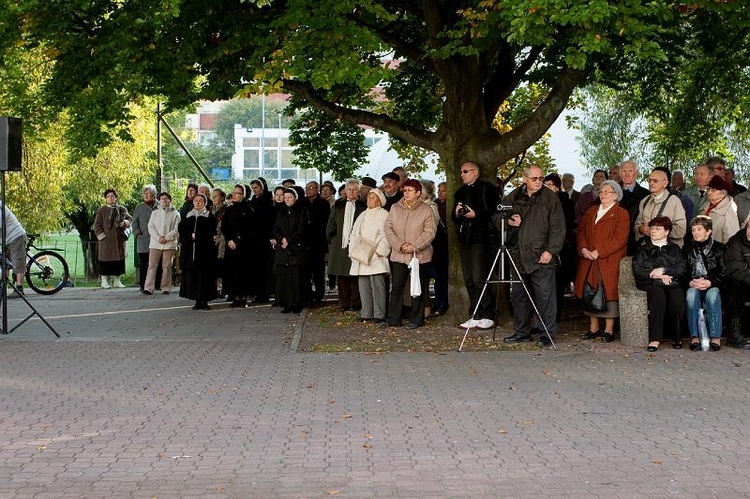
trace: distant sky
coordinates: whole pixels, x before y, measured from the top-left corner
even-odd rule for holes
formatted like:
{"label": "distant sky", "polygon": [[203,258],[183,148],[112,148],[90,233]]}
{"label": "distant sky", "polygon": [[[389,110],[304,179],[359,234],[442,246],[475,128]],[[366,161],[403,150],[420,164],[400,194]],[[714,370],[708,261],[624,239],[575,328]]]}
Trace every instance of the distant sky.
{"label": "distant sky", "polygon": [[576,180],[575,185],[575,189],[580,190],[580,188],[591,181],[590,175],[581,164],[580,155],[580,147],[576,138],[579,134],[574,130],[568,129],[565,118],[565,113],[563,113],[549,130],[551,134],[550,143],[550,152],[560,173],[573,173]]}

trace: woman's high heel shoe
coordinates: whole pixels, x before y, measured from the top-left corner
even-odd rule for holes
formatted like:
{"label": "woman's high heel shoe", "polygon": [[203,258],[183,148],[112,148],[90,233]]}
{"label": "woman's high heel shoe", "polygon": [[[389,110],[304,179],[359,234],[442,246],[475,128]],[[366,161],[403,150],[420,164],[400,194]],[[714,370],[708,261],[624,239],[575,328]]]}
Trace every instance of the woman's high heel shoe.
{"label": "woman's high heel shoe", "polygon": [[659,346],[659,342],[657,341],[653,341],[655,342],[650,342],[650,343],[647,348],[647,351],[650,352],[655,352],[657,351]]}

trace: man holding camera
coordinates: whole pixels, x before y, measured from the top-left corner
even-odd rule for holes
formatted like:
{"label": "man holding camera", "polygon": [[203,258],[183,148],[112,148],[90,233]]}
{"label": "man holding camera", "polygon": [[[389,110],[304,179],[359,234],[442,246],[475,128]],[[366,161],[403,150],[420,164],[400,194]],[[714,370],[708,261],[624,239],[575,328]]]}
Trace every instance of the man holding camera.
{"label": "man holding camera", "polygon": [[491,218],[495,211],[499,200],[495,186],[491,183],[479,179],[480,165],[473,161],[467,161],[461,165],[460,176],[464,185],[456,191],[454,196],[455,208],[451,216],[453,222],[457,224],[463,275],[470,302],[470,315],[476,310],[474,317],[461,324],[460,328],[473,328],[488,329],[494,327],[493,293],[488,286],[480,303],[479,299],[490,269],[490,258],[489,251],[492,232]]}
{"label": "man holding camera", "polygon": [[[557,329],[556,315],[557,309],[555,271],[559,263],[559,255],[565,242],[566,232],[566,224],[561,204],[555,193],[543,186],[544,175],[538,166],[528,166],[523,173],[523,185],[514,190],[503,199],[503,204],[512,206],[513,213],[507,221],[508,229],[506,244],[517,267],[521,277],[533,294],[537,308],[550,336],[554,339]],[[523,286],[519,284],[513,284],[511,292],[511,298],[513,306],[514,334],[503,339],[507,343],[517,343],[531,341],[531,302]],[[546,346],[551,344],[550,338],[543,333],[537,345]]]}

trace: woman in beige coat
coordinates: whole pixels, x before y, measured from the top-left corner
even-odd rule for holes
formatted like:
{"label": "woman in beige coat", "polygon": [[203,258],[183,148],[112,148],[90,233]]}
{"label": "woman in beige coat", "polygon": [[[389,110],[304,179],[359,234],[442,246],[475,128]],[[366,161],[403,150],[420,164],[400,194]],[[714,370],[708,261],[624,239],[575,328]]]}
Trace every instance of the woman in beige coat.
{"label": "woman in beige coat", "polygon": [[362,306],[359,319],[361,322],[372,321],[376,323],[382,322],[386,317],[387,284],[386,277],[389,272],[389,263],[388,259],[391,249],[385,234],[384,228],[388,213],[383,207],[386,201],[383,192],[378,189],[371,189],[367,196],[367,210],[360,214],[355,221],[350,237],[349,248],[349,255],[351,262],[350,275],[358,277],[358,284]]}
{"label": "woman in beige coat", "polygon": [[403,198],[392,206],[385,223],[385,234],[392,249],[390,259],[392,263],[392,286],[389,304],[388,317],[383,324],[387,326],[396,326],[400,324],[403,304],[403,293],[409,274],[409,263],[415,255],[419,262],[419,277],[422,294],[412,298],[411,317],[405,329],[414,329],[424,325],[424,298],[428,291],[429,274],[427,264],[432,260],[432,248],[431,243],[436,233],[436,226],[432,209],[418,198],[422,190],[420,182],[411,178],[402,185]]}

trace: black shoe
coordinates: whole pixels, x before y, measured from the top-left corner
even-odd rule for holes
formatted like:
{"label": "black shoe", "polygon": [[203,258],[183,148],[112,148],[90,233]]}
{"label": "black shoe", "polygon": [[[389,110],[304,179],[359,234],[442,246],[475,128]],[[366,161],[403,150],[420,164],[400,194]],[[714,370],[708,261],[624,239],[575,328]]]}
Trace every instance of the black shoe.
{"label": "black shoe", "polygon": [[658,351],[658,345],[654,346],[649,345],[647,348],[647,351],[650,352],[654,352]]}
{"label": "black shoe", "polygon": [[292,312],[292,310],[293,310],[291,305],[289,305],[287,306],[281,310],[282,315],[283,314],[287,314]]}
{"label": "black shoe", "polygon": [[297,314],[302,312],[303,308],[303,305],[301,304],[294,304],[292,307],[292,312]]}
{"label": "black shoe", "polygon": [[602,338],[601,338],[603,343],[609,343],[614,341],[614,333],[612,333],[605,332],[602,334]]}
{"label": "black shoe", "polygon": [[517,333],[515,333],[512,335],[504,338],[503,341],[505,343],[516,343],[531,342],[532,340],[531,336],[529,335],[524,336]]}
{"label": "black shoe", "polygon": [[673,349],[682,349],[683,345],[681,340],[674,340],[672,343]]}
{"label": "black shoe", "polygon": [[378,324],[380,324],[384,322],[384,319],[376,318],[372,319],[370,319],[373,323]]}
{"label": "black shoe", "polygon": [[199,310],[203,307],[198,303],[195,303],[192,307],[193,310]]}
{"label": "black shoe", "polygon": [[341,309],[342,312],[347,312],[353,309],[349,308],[351,307],[346,306],[342,306]]}
{"label": "black shoe", "polygon": [[268,296],[262,296],[264,295],[256,297],[253,301],[257,304],[266,304],[270,302],[270,300]]}
{"label": "black shoe", "polygon": [[536,346],[540,347],[544,347],[551,346],[552,344],[552,340],[546,335],[542,335],[537,342]]}
{"label": "black shoe", "polygon": [[145,290],[141,290],[141,293],[148,295],[152,295],[153,293],[150,291],[143,289]]}
{"label": "black shoe", "polygon": [[743,337],[730,337],[728,344],[733,347],[739,349],[750,349],[750,341]]}
{"label": "black shoe", "polygon": [[204,302],[202,305],[202,309],[205,310],[211,310],[211,308],[207,302]]}
{"label": "black shoe", "polygon": [[412,330],[421,327],[421,325],[413,323],[408,323],[405,327],[406,330]]}
{"label": "black shoe", "polygon": [[722,348],[721,347],[720,343],[711,342],[710,345],[710,350],[713,351],[718,351]]}
{"label": "black shoe", "polygon": [[701,350],[701,346],[700,341],[691,341],[690,346],[690,350],[693,351],[697,351]]}
{"label": "black shoe", "polygon": [[7,295],[8,300],[9,299],[16,299],[20,298],[25,295],[23,288],[19,287],[17,287],[13,292]]}
{"label": "black shoe", "polygon": [[599,330],[595,332],[588,331],[586,332],[582,335],[584,339],[589,339],[589,340],[601,337],[603,333]]}

